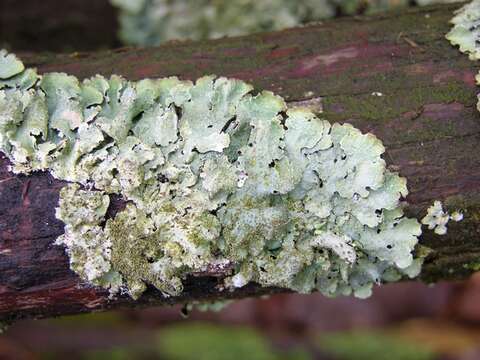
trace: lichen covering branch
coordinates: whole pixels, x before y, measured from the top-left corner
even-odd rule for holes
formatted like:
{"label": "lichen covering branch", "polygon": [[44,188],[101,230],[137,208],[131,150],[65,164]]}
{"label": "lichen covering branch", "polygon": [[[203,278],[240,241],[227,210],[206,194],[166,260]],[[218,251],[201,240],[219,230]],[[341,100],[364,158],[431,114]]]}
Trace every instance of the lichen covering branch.
{"label": "lichen covering branch", "polygon": [[430,4],[456,2],[460,0],[299,0],[215,0],[109,0],[119,10],[118,20],[120,25],[119,37],[126,44],[145,46],[154,46],[169,40],[188,39],[198,40],[250,34],[258,32],[280,30],[334,17],[339,13],[346,15],[353,15],[363,13],[370,14],[408,6],[414,3],[421,6]]}
{"label": "lichen covering branch", "polygon": [[[24,69],[17,57],[3,52],[1,58],[5,69],[0,78],[0,150],[11,159],[13,172],[27,174],[33,171],[49,171],[54,177],[71,182],[61,190],[57,217],[65,223],[65,233],[55,242],[65,246],[73,270],[89,283],[110,289],[112,296],[122,290],[137,299],[150,284],[167,296],[180,295],[185,276],[212,266],[234,269],[224,282],[225,291],[254,281],[264,286],[276,286],[307,293],[316,289],[329,296],[354,294],[360,297],[369,296],[373,284],[398,280],[405,275],[413,277],[419,273],[422,260],[412,255],[422,229],[418,221],[404,217],[400,200],[407,195],[406,180],[388,170],[382,156],[385,150],[380,140],[371,134],[365,134],[348,124],[331,124],[304,108],[289,109],[283,99],[268,91],[254,93],[252,86],[238,80],[206,76],[191,82],[173,77],[132,82],[115,75],[107,79],[99,75],[82,81],[63,73],[49,73],[39,76],[34,69]],[[108,218],[109,194],[120,194],[128,202],[125,209]]]}

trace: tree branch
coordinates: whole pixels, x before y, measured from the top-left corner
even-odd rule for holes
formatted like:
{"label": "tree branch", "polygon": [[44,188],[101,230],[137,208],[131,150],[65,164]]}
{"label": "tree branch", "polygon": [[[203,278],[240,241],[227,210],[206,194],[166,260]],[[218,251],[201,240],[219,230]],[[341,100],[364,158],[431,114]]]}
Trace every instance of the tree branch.
{"label": "tree branch", "polygon": [[[461,209],[466,217],[462,222],[450,224],[447,236],[438,236],[426,230],[419,243],[432,249],[421,274],[421,279],[430,282],[445,279],[454,279],[466,277],[480,261],[480,117],[476,107],[475,65],[444,39],[454,5],[430,8],[412,9],[376,17],[346,18],[308,27],[244,37],[200,42],[172,42],[158,48],[136,50],[127,48],[93,53],[53,54],[18,53],[28,67],[38,67],[39,72],[62,71],[84,78],[100,73],[104,75],[120,74],[132,80],[176,75],[184,79],[195,79],[207,73],[246,80],[259,89],[271,90],[287,99],[290,106],[306,105],[331,122],[349,122],[363,131],[374,133],[387,147],[385,158],[390,167],[408,179],[409,190],[407,215],[422,218],[428,206],[436,199],[443,200],[449,209]],[[15,176],[7,171],[8,161],[0,157],[0,318],[7,320],[28,317],[43,317],[127,306],[180,303],[195,300],[250,296],[283,291],[279,289],[265,289],[252,284],[232,292],[218,290],[226,271],[212,269],[206,273],[192,275],[185,282],[185,291],[180,297],[165,298],[152,288],[136,302],[123,295],[110,301],[106,292],[101,289],[88,287],[68,268],[68,259],[61,247],[53,245],[54,239],[63,232],[63,224],[54,217],[59,191],[64,184],[44,172],[29,176]],[[115,200],[114,208],[122,205],[120,200]]]}

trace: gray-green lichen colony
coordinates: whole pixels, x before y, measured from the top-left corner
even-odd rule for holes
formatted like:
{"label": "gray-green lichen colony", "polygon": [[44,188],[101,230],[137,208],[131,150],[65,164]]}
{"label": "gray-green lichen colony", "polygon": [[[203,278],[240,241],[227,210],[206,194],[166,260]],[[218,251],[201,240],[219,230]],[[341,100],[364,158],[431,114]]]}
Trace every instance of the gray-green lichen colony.
{"label": "gray-green lichen colony", "polygon": [[449,21],[454,25],[450,32],[445,37],[454,45],[458,45],[461,51],[468,54],[471,60],[476,60],[480,59],[480,0],[474,0],[470,3],[465,5],[455,12],[455,16]]}
{"label": "gray-green lichen colony", "polygon": [[120,37],[124,43],[147,46],[157,45],[165,41],[173,39],[195,39],[218,38],[225,36],[235,36],[264,31],[278,30],[301,25],[301,24],[333,17],[339,9],[343,14],[354,14],[362,9],[369,13],[402,6],[409,5],[407,0],[252,0],[142,0],[110,0],[113,5],[119,9]]}
{"label": "gray-green lichen colony", "polygon": [[[470,3],[465,5],[456,11],[455,10],[455,15],[450,22],[454,24],[453,28],[451,30],[445,37],[453,44],[451,45],[459,46],[460,51],[469,55],[469,60],[480,60],[480,0],[474,0]],[[476,84],[480,86],[480,72],[475,76]],[[480,94],[478,94],[477,108],[480,112]]]}
{"label": "gray-green lichen colony", "polygon": [[[371,14],[391,9],[408,6],[412,2],[407,0],[251,0],[110,0],[112,4],[119,9],[120,37],[124,43],[145,46],[157,45],[168,40],[189,39],[204,39],[243,35],[257,32],[278,30],[302,25],[311,22],[333,17],[338,13],[350,15],[361,13]],[[460,0],[415,0],[417,5],[429,5],[435,3],[452,3]]]}
{"label": "gray-green lichen colony", "polygon": [[124,43],[151,46],[172,39],[193,39],[216,38],[224,36],[236,36],[261,31],[280,29],[296,26],[304,19],[316,20],[328,17],[332,17],[335,13],[334,0],[301,0],[297,1],[283,0],[231,0],[227,1],[193,0],[111,0],[112,4],[120,10],[119,18],[120,28],[119,36]]}
{"label": "gray-green lichen colony", "polygon": [[[420,223],[403,215],[400,199],[407,195],[406,180],[386,168],[381,141],[371,134],[364,134],[349,124],[331,124],[306,109],[289,109],[282,98],[266,90],[254,95],[252,86],[238,80],[205,76],[193,82],[175,78],[149,79],[131,82],[114,75],[108,79],[98,75],[82,81],[63,73],[48,73],[39,77],[33,69],[24,70],[15,56],[2,53],[3,70],[0,82],[0,148],[11,160],[13,173],[26,173],[47,169],[54,177],[72,182],[61,190],[56,216],[65,223],[65,233],[55,242],[66,247],[72,269],[88,282],[109,289],[112,294],[122,291],[137,299],[150,284],[171,297],[182,293],[182,281],[191,273],[204,271],[210,266],[234,269],[225,282],[226,289],[242,287],[250,282],[287,288],[304,293],[317,289],[326,295],[353,294],[359,297],[369,296],[373,284],[397,280],[404,275],[417,276],[422,260],[413,258],[413,251],[421,231]],[[108,219],[109,194],[120,194],[127,201],[127,207]]]}

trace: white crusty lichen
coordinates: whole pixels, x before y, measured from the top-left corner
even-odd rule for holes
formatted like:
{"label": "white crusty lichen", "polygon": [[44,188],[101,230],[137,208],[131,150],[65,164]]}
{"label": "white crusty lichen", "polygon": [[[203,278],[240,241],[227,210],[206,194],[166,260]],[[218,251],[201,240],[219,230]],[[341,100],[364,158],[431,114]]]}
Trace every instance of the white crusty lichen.
{"label": "white crusty lichen", "polygon": [[[65,233],[55,242],[66,247],[72,269],[89,283],[110,289],[112,294],[122,291],[137,299],[150,284],[168,296],[180,295],[187,274],[206,271],[209,266],[233,268],[232,275],[225,280],[225,288],[241,287],[250,282],[292,289],[304,293],[317,289],[326,295],[353,294],[359,297],[369,296],[373,284],[398,280],[404,275],[415,277],[420,271],[421,259],[412,256],[422,228],[416,219],[404,217],[400,200],[407,195],[406,180],[387,169],[382,155],[386,149],[373,134],[364,134],[349,124],[331,124],[304,108],[289,109],[282,98],[266,90],[254,95],[252,86],[238,80],[205,76],[193,82],[173,77],[132,82],[115,75],[107,79],[99,75],[82,81],[63,73],[49,73],[39,76],[32,68],[0,80],[0,149],[11,161],[14,174],[47,169],[54,177],[71,182],[61,190],[57,217],[65,223]],[[109,194],[119,194],[127,201],[126,208],[108,217]],[[16,58],[6,56],[7,62],[16,62]]]}
{"label": "white crusty lichen", "polygon": [[463,220],[463,215],[460,211],[455,211],[451,214],[443,210],[442,202],[438,201],[434,201],[433,205],[427,209],[427,215],[421,220],[422,224],[427,225],[429,230],[434,230],[435,233],[439,235],[443,235],[447,233],[447,225],[450,220],[458,222]]}
{"label": "white crusty lichen", "polygon": [[471,60],[476,60],[480,59],[480,0],[474,0],[470,3],[465,5],[456,11],[454,16],[450,21],[454,26],[446,36],[447,39],[454,45],[458,45],[460,50],[461,51],[468,54]]}

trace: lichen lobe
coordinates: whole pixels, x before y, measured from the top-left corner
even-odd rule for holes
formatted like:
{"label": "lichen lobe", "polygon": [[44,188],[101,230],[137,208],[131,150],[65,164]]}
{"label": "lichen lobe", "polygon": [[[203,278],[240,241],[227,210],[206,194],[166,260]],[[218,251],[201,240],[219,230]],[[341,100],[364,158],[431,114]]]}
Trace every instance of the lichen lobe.
{"label": "lichen lobe", "polygon": [[480,0],[473,0],[473,1],[465,5],[456,11],[454,16],[450,21],[454,26],[446,36],[447,39],[454,45],[458,45],[460,50],[461,51],[468,54],[471,60],[476,60],[480,59]]}
{"label": "lichen lobe", "polygon": [[[179,295],[183,290],[183,281],[189,273],[204,271],[213,264],[233,264],[234,270],[224,281],[227,288],[241,287],[250,282],[287,288],[306,293],[316,289],[329,296],[353,294],[359,297],[369,296],[373,284],[396,280],[405,275],[413,277],[419,273],[421,259],[414,259],[413,251],[421,231],[419,222],[404,217],[400,200],[407,195],[406,180],[388,170],[382,156],[385,150],[380,140],[371,134],[363,134],[349,124],[331,124],[303,108],[289,109],[281,97],[266,91],[253,95],[251,86],[238,80],[205,76],[193,82],[173,78],[153,79],[131,82],[115,75],[108,79],[98,76],[82,81],[66,74],[54,73],[38,76],[32,68],[16,74],[16,80],[0,80],[0,148],[11,160],[15,174],[47,169],[57,178],[73,182],[61,190],[57,217],[65,223],[65,233],[55,242],[66,247],[72,269],[88,282],[109,289],[113,295],[122,290],[137,299],[150,284],[167,296]],[[120,194],[129,204],[114,217],[105,219],[110,194]]]}
{"label": "lichen lobe", "polygon": [[447,225],[449,221],[453,221],[458,222],[463,220],[463,215],[460,211],[455,211],[450,214],[446,211],[444,211],[441,201],[435,201],[432,206],[427,209],[427,213],[425,217],[421,219],[422,224],[427,225],[428,229],[433,230],[436,234],[441,235],[445,235],[447,232]]}

